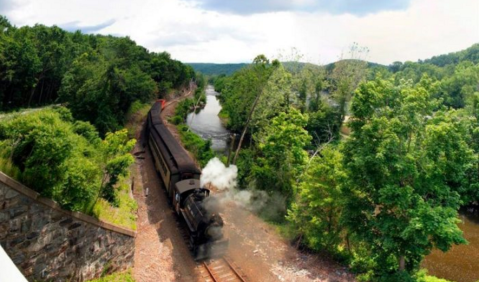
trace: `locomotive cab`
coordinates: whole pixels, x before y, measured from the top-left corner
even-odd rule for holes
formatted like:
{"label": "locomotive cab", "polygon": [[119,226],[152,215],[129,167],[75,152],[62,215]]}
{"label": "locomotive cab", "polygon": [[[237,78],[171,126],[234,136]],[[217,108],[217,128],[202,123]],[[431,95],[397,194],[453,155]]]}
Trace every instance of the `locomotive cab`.
{"label": "locomotive cab", "polygon": [[190,194],[195,193],[196,197],[202,196],[203,199],[209,196],[210,192],[208,189],[202,188],[201,189],[200,180],[196,179],[186,179],[176,183],[175,185],[173,201],[173,205],[177,214],[180,214],[180,209],[184,208],[185,201]]}
{"label": "locomotive cab", "polygon": [[209,197],[210,192],[207,188],[202,188],[198,179],[188,179],[176,182],[173,203],[175,211],[184,218],[190,235],[190,244],[193,250],[196,259],[223,255],[228,247],[228,240],[224,237],[223,230],[223,220],[219,214],[219,203],[217,199],[213,197]]}

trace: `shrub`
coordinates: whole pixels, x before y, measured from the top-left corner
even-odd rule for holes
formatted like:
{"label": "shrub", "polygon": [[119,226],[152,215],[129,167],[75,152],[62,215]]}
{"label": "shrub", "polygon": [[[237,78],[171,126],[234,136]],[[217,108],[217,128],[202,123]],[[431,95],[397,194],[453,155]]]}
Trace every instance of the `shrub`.
{"label": "shrub", "polygon": [[113,133],[108,133],[106,138],[102,143],[98,133],[92,125],[87,122],[73,121],[71,114],[66,108],[57,107],[35,111],[24,114],[13,114],[3,119],[0,125],[0,169],[12,177],[22,182],[44,196],[52,199],[59,203],[63,208],[74,211],[89,212],[99,195],[104,195],[115,203],[114,194],[102,193],[101,188],[107,186],[113,188],[121,175],[125,175],[125,171],[132,162],[132,157],[129,153],[136,141],[128,139],[126,130]]}

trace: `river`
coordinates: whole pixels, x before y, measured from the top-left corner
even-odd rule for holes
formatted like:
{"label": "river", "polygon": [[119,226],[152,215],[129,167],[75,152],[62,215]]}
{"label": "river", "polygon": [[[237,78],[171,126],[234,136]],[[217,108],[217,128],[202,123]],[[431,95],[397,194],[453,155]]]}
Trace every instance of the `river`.
{"label": "river", "polygon": [[432,275],[454,281],[461,282],[474,282],[479,281],[479,216],[468,213],[460,213],[460,218],[463,222],[458,225],[464,233],[464,236],[469,243],[468,245],[464,245],[454,246],[446,253],[436,250],[426,257],[421,266],[428,269],[430,275]]}
{"label": "river", "polygon": [[[426,257],[422,264],[422,268],[427,268],[430,274],[438,277],[460,282],[474,282],[479,281],[479,216],[475,216],[467,213],[461,213],[459,218],[463,221],[458,225],[464,233],[464,236],[470,245],[465,245],[455,246],[446,253],[436,250]],[[207,102],[205,108],[198,113],[190,113],[187,118],[187,123],[193,131],[204,139],[212,139],[212,147],[214,151],[226,153],[228,146],[229,136],[229,132],[223,125],[218,115],[221,109],[219,102],[216,97],[219,93],[215,92],[212,86],[208,85],[206,89]]]}
{"label": "river", "polygon": [[205,108],[197,113],[190,113],[187,117],[187,123],[191,130],[200,136],[204,139],[211,139],[212,143],[212,149],[217,152],[221,152],[226,153],[228,145],[229,136],[230,136],[229,132],[223,125],[218,115],[221,109],[221,106],[216,96],[220,94],[214,90],[213,86],[208,85],[205,91],[207,100]]}

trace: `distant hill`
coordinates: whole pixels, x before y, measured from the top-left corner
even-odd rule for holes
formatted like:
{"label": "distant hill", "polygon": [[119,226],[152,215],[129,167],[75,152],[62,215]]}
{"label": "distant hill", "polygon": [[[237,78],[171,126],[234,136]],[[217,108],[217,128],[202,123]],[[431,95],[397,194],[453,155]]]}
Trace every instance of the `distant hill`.
{"label": "distant hill", "polygon": [[[200,72],[205,75],[230,75],[242,68],[249,65],[248,63],[225,64],[205,63],[185,63],[192,67],[195,71]],[[306,66],[315,67],[322,67],[313,64],[300,62],[293,62],[287,61],[289,62],[282,62],[283,66],[290,71],[299,71]]]}
{"label": "distant hill", "polygon": [[204,63],[186,63],[186,64],[191,66],[195,71],[200,72],[205,75],[230,75],[237,71],[238,70],[248,65],[247,63],[238,63],[234,64],[232,63],[226,64]]}
{"label": "distant hill", "polygon": [[477,43],[464,50],[447,54],[436,56],[433,57],[420,62],[432,64],[441,67],[448,65],[455,65],[463,61],[470,61],[475,64],[479,63],[479,43]]}
{"label": "distant hill", "polygon": [[[371,62],[367,62],[367,66],[369,69],[374,68],[387,68],[387,66],[376,63]],[[334,62],[326,65],[324,66],[327,71],[330,72],[334,69],[335,66],[339,61],[338,62]],[[356,60],[350,59],[345,59],[341,61],[349,61],[353,62]]]}

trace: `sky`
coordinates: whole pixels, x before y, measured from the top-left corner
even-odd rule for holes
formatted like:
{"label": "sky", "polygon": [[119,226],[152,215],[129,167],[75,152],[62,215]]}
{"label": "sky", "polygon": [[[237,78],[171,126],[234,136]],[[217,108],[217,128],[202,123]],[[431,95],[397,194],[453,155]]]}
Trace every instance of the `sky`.
{"label": "sky", "polygon": [[367,48],[368,52],[358,52],[352,56],[387,65],[395,61],[414,61],[465,49],[475,43],[479,43],[479,0],[187,0],[108,0],[0,0],[0,14],[6,16],[16,26],[32,25],[39,23],[49,26],[56,25],[70,31],[80,30],[85,33],[111,34],[117,36],[128,36],[139,44],[155,52],[167,51],[176,59],[186,62],[201,62],[224,63],[250,62],[259,54],[284,60],[298,59],[317,64],[325,64],[351,57],[350,46],[355,43],[362,47]]}

